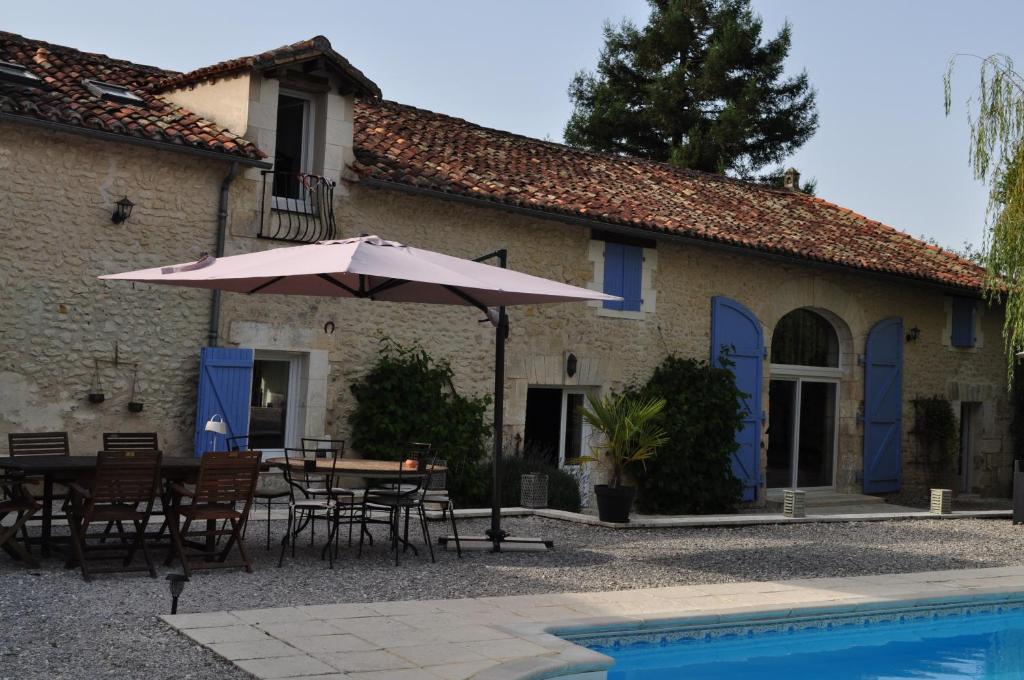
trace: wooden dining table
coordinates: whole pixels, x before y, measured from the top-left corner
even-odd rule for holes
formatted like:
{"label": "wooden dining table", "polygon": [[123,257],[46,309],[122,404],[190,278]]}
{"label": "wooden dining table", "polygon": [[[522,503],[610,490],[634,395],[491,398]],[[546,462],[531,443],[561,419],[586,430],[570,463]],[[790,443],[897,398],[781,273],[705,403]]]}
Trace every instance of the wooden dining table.
{"label": "wooden dining table", "polygon": [[[86,455],[39,455],[7,457],[0,456],[0,468],[19,470],[28,478],[41,478],[43,482],[43,491],[40,536],[31,541],[40,545],[42,557],[48,557],[55,542],[52,535],[54,484],[69,483],[87,479],[95,473],[98,457],[95,453]],[[176,482],[193,482],[199,470],[200,459],[191,457],[163,457],[161,463],[161,475],[164,480]]]}

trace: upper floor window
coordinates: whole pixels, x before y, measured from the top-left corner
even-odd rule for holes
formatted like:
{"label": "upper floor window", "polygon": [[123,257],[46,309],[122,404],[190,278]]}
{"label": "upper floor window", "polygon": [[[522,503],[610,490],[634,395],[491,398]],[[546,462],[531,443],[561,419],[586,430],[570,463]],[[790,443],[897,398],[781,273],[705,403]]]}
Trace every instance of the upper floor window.
{"label": "upper floor window", "polygon": [[302,202],[306,199],[303,183],[300,175],[312,173],[315,106],[312,97],[298,92],[282,91],[278,96],[275,151],[275,168],[273,188],[274,198],[291,199],[287,206],[294,206],[296,202]]}
{"label": "upper floor window", "polygon": [[951,320],[951,333],[950,342],[953,347],[970,348],[976,345],[975,321],[976,315],[976,302],[973,298],[955,297],[952,299]]}

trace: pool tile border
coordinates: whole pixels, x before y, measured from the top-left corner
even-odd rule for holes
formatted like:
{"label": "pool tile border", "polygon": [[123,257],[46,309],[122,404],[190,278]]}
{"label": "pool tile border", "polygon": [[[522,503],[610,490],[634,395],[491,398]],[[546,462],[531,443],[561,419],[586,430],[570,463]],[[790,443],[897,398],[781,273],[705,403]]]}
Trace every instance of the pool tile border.
{"label": "pool tile border", "polygon": [[[925,606],[955,607],[970,602],[1006,603],[1024,591],[1024,566],[835,578],[716,584],[636,590],[474,598],[451,600],[337,604],[160,617],[176,630],[231,661],[258,678],[401,680],[408,678],[455,680],[602,680],[613,661],[609,657],[575,643],[574,639],[619,633],[659,635],[668,628],[701,626],[719,630],[788,620],[805,620],[833,613],[887,616]],[[447,623],[455,614],[461,620],[457,631]],[[394,631],[393,636],[377,636],[382,629]],[[629,615],[613,614],[629,608]]]}

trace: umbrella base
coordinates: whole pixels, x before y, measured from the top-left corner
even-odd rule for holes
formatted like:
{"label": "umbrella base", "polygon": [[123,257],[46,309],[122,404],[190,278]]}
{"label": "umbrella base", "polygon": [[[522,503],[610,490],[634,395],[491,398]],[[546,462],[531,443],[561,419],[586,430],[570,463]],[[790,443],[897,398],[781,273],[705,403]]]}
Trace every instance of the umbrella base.
{"label": "umbrella base", "polygon": [[[545,551],[555,548],[552,540],[530,537],[514,537],[506,535],[496,542],[487,536],[472,536],[468,537],[460,536],[459,541],[462,550],[469,551],[518,552],[536,552]],[[454,549],[455,543],[454,536],[438,537],[438,543],[448,549]]]}

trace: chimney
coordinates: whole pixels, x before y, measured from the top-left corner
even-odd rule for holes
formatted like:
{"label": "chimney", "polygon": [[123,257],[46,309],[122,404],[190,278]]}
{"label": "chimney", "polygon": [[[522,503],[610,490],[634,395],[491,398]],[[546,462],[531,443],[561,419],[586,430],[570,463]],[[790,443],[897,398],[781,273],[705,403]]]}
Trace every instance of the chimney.
{"label": "chimney", "polygon": [[800,189],[800,173],[794,168],[791,167],[784,171],[784,180],[783,184],[786,189],[797,191]]}

